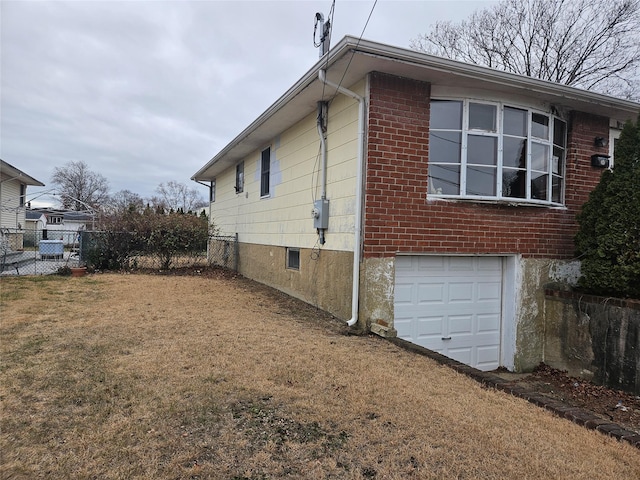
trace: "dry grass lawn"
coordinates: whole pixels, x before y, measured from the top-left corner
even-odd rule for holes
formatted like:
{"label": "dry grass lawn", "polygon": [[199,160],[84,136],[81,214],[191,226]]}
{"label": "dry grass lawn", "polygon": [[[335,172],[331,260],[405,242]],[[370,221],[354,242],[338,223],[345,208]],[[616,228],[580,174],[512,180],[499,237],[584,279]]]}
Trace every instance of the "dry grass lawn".
{"label": "dry grass lawn", "polygon": [[346,335],[346,328],[320,311],[244,279],[108,274],[77,278],[57,277],[1,278],[1,338],[0,394],[1,404],[1,479],[272,479],[277,478],[414,479],[625,479],[640,478],[640,452],[629,445],[575,425],[507,394],[490,390],[426,358],[407,352],[377,337]]}

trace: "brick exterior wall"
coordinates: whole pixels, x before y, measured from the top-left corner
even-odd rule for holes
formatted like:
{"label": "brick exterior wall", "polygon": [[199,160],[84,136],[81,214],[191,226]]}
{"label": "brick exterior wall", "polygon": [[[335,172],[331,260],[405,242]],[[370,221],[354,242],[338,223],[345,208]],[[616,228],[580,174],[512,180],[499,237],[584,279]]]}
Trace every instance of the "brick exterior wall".
{"label": "brick exterior wall", "polygon": [[569,259],[574,255],[573,237],[577,227],[575,215],[601,177],[602,169],[591,167],[591,154],[608,152],[606,148],[596,148],[593,141],[596,136],[610,137],[608,119],[574,111],[568,120],[565,209],[535,206],[516,206],[428,199],[427,190],[429,111],[430,87],[428,83],[373,72],[370,76],[370,87],[364,222],[364,257],[390,257],[397,253],[485,254],[521,253],[524,257]]}

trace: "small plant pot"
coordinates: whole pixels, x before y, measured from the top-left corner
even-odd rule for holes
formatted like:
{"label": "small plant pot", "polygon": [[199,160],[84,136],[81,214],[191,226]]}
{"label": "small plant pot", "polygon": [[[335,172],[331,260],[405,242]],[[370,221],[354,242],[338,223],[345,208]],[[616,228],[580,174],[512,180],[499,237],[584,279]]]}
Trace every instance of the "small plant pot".
{"label": "small plant pot", "polygon": [[87,268],[85,267],[72,267],[71,270],[71,276],[74,277],[81,277],[85,275],[86,273]]}

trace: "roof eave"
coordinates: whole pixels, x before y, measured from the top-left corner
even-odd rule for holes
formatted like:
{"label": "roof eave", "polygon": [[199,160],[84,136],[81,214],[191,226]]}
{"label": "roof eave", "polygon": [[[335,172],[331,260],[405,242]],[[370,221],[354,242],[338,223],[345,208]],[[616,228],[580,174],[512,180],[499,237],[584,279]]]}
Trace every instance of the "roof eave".
{"label": "roof eave", "polygon": [[[225,167],[215,165],[226,158],[237,160],[231,153],[246,140],[257,132],[278,112],[318,80],[318,71],[323,68],[327,72],[347,54],[358,54],[383,61],[390,71],[413,69],[416,77],[420,77],[420,72],[437,72],[471,80],[485,85],[502,86],[522,93],[540,95],[552,102],[587,111],[600,112],[609,111],[628,118],[636,117],[640,112],[640,104],[634,102],[547,81],[464,63],[402,48],[346,36],[324,56],[297,82],[264,112],[190,178],[196,181],[212,181],[217,173]],[[361,74],[365,76],[368,72],[365,68]],[[296,122],[292,120],[290,126]]]}
{"label": "roof eave", "polygon": [[45,184],[28,175],[19,169],[10,164],[3,160],[0,160],[0,163],[2,172],[8,174],[11,178],[6,180],[11,180],[16,179],[27,185],[34,186],[45,186]]}

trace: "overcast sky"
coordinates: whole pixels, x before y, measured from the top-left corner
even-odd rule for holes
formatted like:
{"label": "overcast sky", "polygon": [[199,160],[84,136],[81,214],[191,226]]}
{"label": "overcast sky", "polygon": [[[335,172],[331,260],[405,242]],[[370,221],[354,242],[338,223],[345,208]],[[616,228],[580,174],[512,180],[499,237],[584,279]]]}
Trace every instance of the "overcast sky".
{"label": "overcast sky", "polygon": [[[313,43],[314,13],[330,14],[331,0],[315,1],[67,1],[0,1],[1,80],[0,157],[47,185],[43,188],[29,187],[28,198],[50,189],[53,169],[72,161],[85,160],[92,170],[106,177],[112,193],[126,189],[148,198],[159,184],[173,180],[198,188],[204,196],[208,192],[189,178],[294,84],[319,58]],[[414,37],[429,30],[429,26],[439,20],[461,20],[476,10],[497,2],[446,0],[406,1],[378,0],[363,38],[406,48]],[[331,44],[335,44],[345,35],[361,36],[375,1],[336,1]],[[36,203],[56,201],[41,195]]]}

